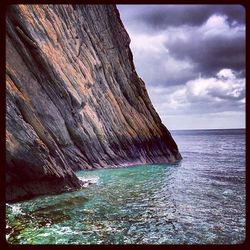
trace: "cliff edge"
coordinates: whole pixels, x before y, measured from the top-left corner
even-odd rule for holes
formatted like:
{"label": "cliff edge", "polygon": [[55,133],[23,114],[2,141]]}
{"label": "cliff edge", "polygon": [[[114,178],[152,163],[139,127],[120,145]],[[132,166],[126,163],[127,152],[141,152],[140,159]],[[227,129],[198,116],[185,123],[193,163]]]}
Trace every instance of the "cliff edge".
{"label": "cliff edge", "polygon": [[6,199],[10,202],[30,198],[36,195],[58,193],[79,188],[82,184],[74,174],[74,170],[124,166],[149,163],[171,163],[181,159],[177,146],[153,107],[147,93],[144,82],[139,78],[135,70],[131,51],[129,47],[130,39],[120,19],[118,9],[112,5],[10,5],[6,13],[6,169]]}

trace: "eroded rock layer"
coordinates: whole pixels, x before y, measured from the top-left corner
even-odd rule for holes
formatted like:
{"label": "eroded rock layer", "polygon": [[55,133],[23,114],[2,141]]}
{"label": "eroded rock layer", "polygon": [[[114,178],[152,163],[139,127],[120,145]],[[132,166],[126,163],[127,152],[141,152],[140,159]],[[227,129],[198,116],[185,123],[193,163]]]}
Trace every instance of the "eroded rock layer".
{"label": "eroded rock layer", "polygon": [[135,164],[173,162],[181,158],[176,145],[170,134],[161,121],[150,101],[143,81],[138,77],[133,63],[132,54],[129,48],[130,39],[120,19],[119,14],[115,6],[109,5],[13,5],[8,8],[6,15],[6,156],[7,161],[6,174],[6,197],[8,201],[24,199],[40,194],[55,193],[80,188],[80,183],[74,174],[75,170],[133,165]]}

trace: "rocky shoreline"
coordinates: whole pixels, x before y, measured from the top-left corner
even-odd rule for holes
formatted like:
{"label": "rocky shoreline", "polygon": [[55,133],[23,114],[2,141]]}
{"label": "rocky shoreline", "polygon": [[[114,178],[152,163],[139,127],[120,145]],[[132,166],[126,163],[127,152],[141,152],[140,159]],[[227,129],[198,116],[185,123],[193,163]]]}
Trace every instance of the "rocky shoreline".
{"label": "rocky shoreline", "polygon": [[150,100],[144,83],[136,72],[131,51],[129,47],[130,39],[122,23],[116,6],[112,5],[10,5],[6,13],[6,197],[6,201],[16,201],[44,194],[50,194],[79,189],[82,185],[73,172],[83,169],[91,169],[149,163],[172,163],[182,159],[177,146],[167,128],[163,125]]}

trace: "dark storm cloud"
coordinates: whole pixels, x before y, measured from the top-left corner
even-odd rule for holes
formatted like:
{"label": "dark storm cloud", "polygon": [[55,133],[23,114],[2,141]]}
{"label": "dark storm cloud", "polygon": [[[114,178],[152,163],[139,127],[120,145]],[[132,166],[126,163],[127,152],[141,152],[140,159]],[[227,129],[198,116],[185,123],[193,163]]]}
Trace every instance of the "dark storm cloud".
{"label": "dark storm cloud", "polygon": [[[153,104],[166,124],[171,124],[172,128],[178,129],[198,127],[202,128],[211,127],[244,127],[245,87],[245,9],[239,5],[127,5],[119,5],[122,20],[131,38],[131,47],[137,72],[146,84],[148,92]],[[189,120],[188,125],[185,123]]]}
{"label": "dark storm cloud", "polygon": [[[152,7],[148,6],[147,11],[144,10],[142,13],[138,13],[137,18],[134,14],[134,18],[147,24],[155,28],[162,29],[171,26],[178,26],[183,25],[198,26],[202,25],[212,14],[227,15],[227,21],[232,25],[234,21],[240,24],[245,23],[245,13],[244,8],[240,5],[160,5]],[[142,10],[144,9],[142,6]]]}
{"label": "dark storm cloud", "polygon": [[[208,77],[214,75],[222,68],[229,68],[239,73],[239,77],[244,77],[245,73],[245,30],[234,32],[240,27],[244,27],[245,17],[245,9],[240,5],[175,5],[119,5],[118,7],[122,13],[122,18],[127,29],[132,38],[132,44],[134,37],[143,34],[152,37],[158,32],[166,37],[165,47],[170,52],[162,51],[157,57],[148,50],[138,53],[137,51],[144,41],[136,41],[138,45],[134,50],[136,65],[148,84],[171,86],[169,85],[180,85],[196,77],[200,74]],[[223,18],[223,22],[227,29],[222,31],[218,34],[211,36],[204,36],[205,31],[200,29],[207,24],[206,23],[214,14]],[[166,63],[170,57],[180,61],[187,60],[193,68],[184,69],[180,68],[181,74],[176,74],[176,71],[169,70],[170,63],[165,67]],[[179,29],[186,36],[186,40],[175,36]],[[153,77],[152,71],[159,75]],[[218,28],[214,27],[215,31]],[[151,68],[150,72],[147,70]],[[176,39],[171,38],[176,37]]]}
{"label": "dark storm cloud", "polygon": [[239,71],[244,72],[245,62],[245,43],[244,34],[241,33],[234,36],[229,37],[225,35],[216,36],[204,39],[202,36],[195,36],[190,35],[187,40],[176,40],[172,43],[165,44],[170,51],[171,55],[179,59],[183,59],[187,58],[197,65],[196,66],[197,72],[201,72],[203,75],[208,76],[213,75],[223,68],[229,68],[235,71]]}

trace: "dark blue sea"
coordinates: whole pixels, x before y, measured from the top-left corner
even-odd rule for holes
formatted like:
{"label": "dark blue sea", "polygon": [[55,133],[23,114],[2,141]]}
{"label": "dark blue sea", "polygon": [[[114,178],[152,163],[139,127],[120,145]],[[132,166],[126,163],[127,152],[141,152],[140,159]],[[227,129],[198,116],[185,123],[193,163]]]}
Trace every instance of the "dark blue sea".
{"label": "dark blue sea", "polygon": [[236,129],[234,130],[205,130],[183,131],[170,131],[178,145],[183,158],[181,162],[171,165],[146,165],[115,169],[105,169],[90,171],[81,171],[77,173],[79,178],[88,179],[92,184],[80,191],[58,195],[38,197],[32,200],[13,204],[6,204],[6,238],[9,243],[16,244],[238,244],[243,242],[245,238],[245,142],[245,129]]}

